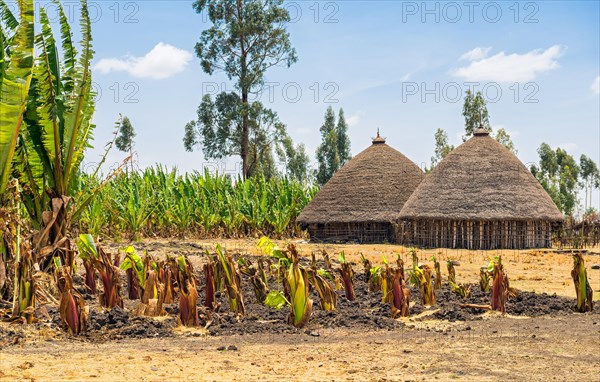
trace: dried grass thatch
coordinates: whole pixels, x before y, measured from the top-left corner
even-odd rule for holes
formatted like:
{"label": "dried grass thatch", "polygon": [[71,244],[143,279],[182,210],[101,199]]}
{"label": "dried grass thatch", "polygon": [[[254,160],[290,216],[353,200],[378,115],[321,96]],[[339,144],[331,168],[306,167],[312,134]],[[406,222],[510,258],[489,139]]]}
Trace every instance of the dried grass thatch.
{"label": "dried grass thatch", "polygon": [[484,130],[478,129],[473,137],[453,151],[433,169],[420,184],[405,204],[400,215],[402,219],[483,221],[534,221],[559,222],[563,220],[563,216],[550,197],[537,180],[520,160],[494,139]]}
{"label": "dried grass thatch", "polygon": [[401,153],[386,144],[384,139],[378,135],[371,146],[356,156],[339,170],[323,187],[297,218],[297,222],[302,225],[340,223],[391,222],[396,221],[403,206],[406,201],[424,177],[423,171],[414,163]]}

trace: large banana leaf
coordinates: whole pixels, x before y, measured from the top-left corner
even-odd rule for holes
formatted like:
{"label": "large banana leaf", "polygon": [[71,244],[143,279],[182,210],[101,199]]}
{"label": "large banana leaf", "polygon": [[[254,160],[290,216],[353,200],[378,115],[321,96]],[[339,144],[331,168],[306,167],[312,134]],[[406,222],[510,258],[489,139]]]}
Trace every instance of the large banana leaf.
{"label": "large banana leaf", "polygon": [[86,148],[88,148],[94,126],[91,122],[94,106],[93,93],[91,89],[91,73],[90,64],[93,54],[90,22],[86,0],[81,1],[80,29],[81,33],[81,54],[78,55],[73,43],[73,34],[66,15],[60,2],[52,0],[58,10],[58,22],[60,26],[60,51],[48,16],[42,7],[39,11],[39,22],[42,30],[35,37],[37,55],[25,118],[27,128],[23,135],[23,144],[20,150],[22,163],[17,170],[20,178],[27,181],[23,199],[32,218],[37,225],[41,224],[41,205],[46,210],[49,205],[48,197],[73,196],[76,185],[76,176]]}
{"label": "large banana leaf", "polygon": [[[23,118],[32,77],[34,38],[34,11],[33,0],[18,0],[20,12],[20,22],[10,48],[11,57],[4,56],[5,50],[2,46],[2,61],[3,70],[0,79],[0,195],[4,194],[11,172],[11,165],[20,130],[23,123]],[[7,17],[5,1],[0,1],[3,18]]]}

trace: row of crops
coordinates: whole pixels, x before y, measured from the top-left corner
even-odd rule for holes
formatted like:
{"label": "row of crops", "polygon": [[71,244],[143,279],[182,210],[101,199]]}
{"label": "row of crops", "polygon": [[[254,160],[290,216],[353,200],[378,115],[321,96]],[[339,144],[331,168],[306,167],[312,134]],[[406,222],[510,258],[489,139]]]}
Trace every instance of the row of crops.
{"label": "row of crops", "polygon": [[[114,239],[137,240],[143,237],[214,237],[218,236],[235,237],[268,235],[276,237],[287,237],[300,234],[294,220],[317,191],[317,186],[309,186],[283,178],[266,179],[259,176],[247,180],[233,179],[229,176],[199,172],[180,174],[175,169],[169,170],[161,165],[140,171],[124,172],[109,180],[90,201],[78,221],[74,223],[81,232],[88,232],[95,236],[109,237]],[[97,189],[100,183],[98,178],[83,174],[79,178],[78,188],[82,194]]]}

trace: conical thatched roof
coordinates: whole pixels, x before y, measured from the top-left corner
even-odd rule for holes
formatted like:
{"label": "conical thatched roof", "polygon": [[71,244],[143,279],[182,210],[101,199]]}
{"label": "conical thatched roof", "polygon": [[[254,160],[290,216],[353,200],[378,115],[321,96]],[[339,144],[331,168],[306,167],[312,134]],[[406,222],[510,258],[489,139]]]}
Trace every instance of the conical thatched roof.
{"label": "conical thatched roof", "polygon": [[423,171],[414,163],[405,156],[385,143],[385,139],[378,135],[371,146],[356,156],[343,166],[322,188],[305,208],[296,220],[299,224],[349,222],[391,222],[397,220],[403,205],[424,177]]}
{"label": "conical thatched roof", "polygon": [[547,193],[520,160],[482,129],[477,129],[473,137],[453,151],[437,165],[431,173],[427,175],[406,203],[400,214],[403,219],[417,218],[423,219],[468,220],[508,220],[515,221],[530,220],[563,221],[563,216]]}

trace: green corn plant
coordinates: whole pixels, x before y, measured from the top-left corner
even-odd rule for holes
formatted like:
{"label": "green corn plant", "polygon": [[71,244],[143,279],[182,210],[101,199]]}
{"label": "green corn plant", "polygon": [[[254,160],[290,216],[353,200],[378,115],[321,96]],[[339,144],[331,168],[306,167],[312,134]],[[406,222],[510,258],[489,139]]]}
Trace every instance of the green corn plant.
{"label": "green corn plant", "polygon": [[87,323],[89,315],[89,308],[85,303],[84,298],[73,287],[73,282],[71,276],[71,271],[66,266],[62,266],[56,269],[56,277],[58,289],[61,296],[59,309],[63,330],[67,331],[71,334],[78,335],[76,334],[86,333],[87,329]]}
{"label": "green corn plant", "polygon": [[334,310],[337,305],[337,301],[338,297],[335,292],[334,288],[327,280],[327,278],[331,278],[333,276],[327,271],[322,269],[316,270],[310,269],[308,272],[308,278],[311,285],[315,287],[319,296],[319,304],[320,308],[326,311],[330,311]]}
{"label": "green corn plant", "polygon": [[92,294],[96,294],[97,290],[96,285],[96,273],[94,267],[94,259],[98,259],[98,252],[94,241],[92,235],[88,234],[80,234],[78,243],[77,243],[79,251],[79,257],[82,259],[85,270],[85,284],[88,291]]}
{"label": "green corn plant", "polygon": [[507,277],[505,276],[501,257],[497,257],[491,261],[488,269],[492,274],[491,309],[503,313],[507,312],[505,306],[508,295]]}
{"label": "green corn plant", "polygon": [[488,293],[490,291],[489,287],[490,279],[490,274],[488,271],[488,267],[485,266],[480,268],[480,278],[479,283],[481,291]]}
{"label": "green corn plant", "polygon": [[237,268],[233,259],[230,255],[226,255],[219,244],[217,244],[216,249],[217,255],[222,266],[225,286],[228,295],[231,311],[239,315],[243,315],[245,312],[244,300],[241,285],[241,278]]}
{"label": "green corn plant", "polygon": [[350,263],[346,262],[345,254],[342,250],[338,259],[340,263],[340,268],[337,269],[343,281],[345,296],[349,301],[355,301],[354,281],[353,279],[354,275],[354,271]]}
{"label": "green corn plant", "polygon": [[433,255],[432,260],[434,262],[435,276],[435,280],[434,289],[437,290],[441,289],[442,283],[442,279],[440,267],[440,263],[437,260],[435,256],[434,257]]}
{"label": "green corn plant", "polygon": [[589,312],[593,311],[593,291],[588,281],[583,256],[579,253],[572,254],[574,262],[571,274],[575,286],[577,301],[577,310],[580,312]]}
{"label": "green corn plant", "polygon": [[[156,204],[153,203],[153,198],[145,198],[142,190],[147,184],[134,181],[121,183],[120,195],[115,204],[120,222],[126,230],[130,233],[133,240],[136,241],[142,237],[144,228],[151,216]],[[132,177],[137,177],[133,173]]]}
{"label": "green corn plant", "polygon": [[250,283],[252,284],[256,299],[258,303],[262,303],[265,299],[268,293],[268,288],[264,281],[258,268],[254,267],[250,261],[243,257],[239,257],[237,262],[241,274],[249,278]]}
{"label": "green corn plant", "polygon": [[120,269],[114,265],[107,253],[105,253],[101,247],[97,247],[98,258],[93,260],[94,265],[100,276],[103,286],[103,292],[99,297],[99,301],[101,306],[111,309],[116,306],[123,307],[123,302],[120,296]]}
{"label": "green corn plant", "polygon": [[192,327],[199,326],[199,319],[197,306],[198,296],[196,279],[194,275],[193,268],[187,257],[183,256],[179,256],[177,259],[177,277],[179,288],[179,320],[182,325]]}
{"label": "green corn plant", "polygon": [[403,317],[408,317],[409,315],[410,293],[408,289],[404,284],[403,273],[399,267],[395,272],[388,272],[394,275],[393,276],[391,295],[391,304],[392,318]]}
{"label": "green corn plant", "polygon": [[456,283],[455,269],[454,266],[455,264],[453,260],[447,260],[448,280],[449,284]]}

